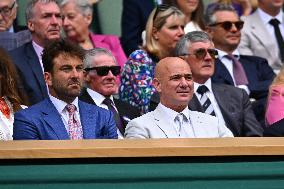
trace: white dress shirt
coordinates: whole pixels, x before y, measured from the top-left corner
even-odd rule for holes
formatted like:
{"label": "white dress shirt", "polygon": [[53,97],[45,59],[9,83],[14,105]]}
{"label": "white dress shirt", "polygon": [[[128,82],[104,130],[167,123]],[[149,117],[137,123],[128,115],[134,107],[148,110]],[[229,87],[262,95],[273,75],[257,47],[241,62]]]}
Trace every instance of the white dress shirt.
{"label": "white dress shirt", "polygon": [[215,111],[216,116],[221,124],[226,125],[226,123],[225,122],[219,106],[216,100],[213,92],[212,87],[211,79],[210,78],[203,84],[199,84],[195,82],[194,83],[194,92],[200,102],[202,96],[197,91],[198,87],[201,85],[205,85],[208,89],[209,90],[205,93],[206,95],[209,99],[210,100],[212,105],[213,105],[214,113]]}

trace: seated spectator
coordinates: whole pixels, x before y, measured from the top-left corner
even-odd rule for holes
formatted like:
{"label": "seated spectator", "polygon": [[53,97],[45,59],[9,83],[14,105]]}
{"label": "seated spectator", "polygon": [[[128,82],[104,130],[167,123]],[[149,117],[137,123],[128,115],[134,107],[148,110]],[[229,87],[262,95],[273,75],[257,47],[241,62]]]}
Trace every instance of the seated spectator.
{"label": "seated spectator", "polygon": [[30,0],[27,6],[26,13],[27,25],[32,35],[32,41],[21,46],[9,52],[16,66],[19,76],[20,76],[21,86],[25,91],[28,97],[29,102],[31,105],[39,102],[48,97],[48,93],[46,84],[44,80],[43,72],[42,57],[42,52],[45,45],[49,44],[52,40],[57,40],[61,37],[60,34],[62,24],[62,20],[60,10],[56,0]]}
{"label": "seated spectator", "polygon": [[274,80],[270,87],[269,94],[267,102],[266,117],[265,115],[267,127],[265,127],[264,132],[264,136],[284,136],[284,68],[282,68],[282,69],[278,74]]}
{"label": "seated spectator", "polygon": [[118,88],[117,77],[120,73],[121,68],[116,62],[115,58],[109,50],[101,48],[96,48],[87,51],[85,55],[84,61],[84,80],[87,88],[83,89],[79,98],[79,99],[88,103],[94,104],[106,109],[110,110],[113,112],[118,132],[119,137],[123,138],[126,125],[132,119],[141,115],[138,108],[132,106],[125,102],[115,98],[114,97]]}
{"label": "seated spectator", "polygon": [[194,111],[190,111],[188,108],[188,104],[193,95],[193,83],[191,70],[187,62],[177,57],[168,57],[160,60],[155,69],[155,78],[153,79],[153,83],[160,96],[160,102],[155,110],[130,121],[126,127],[125,138],[146,138],[144,139],[152,138],[206,138],[229,137],[234,137],[231,132],[226,126],[221,124],[216,117],[206,114]]}
{"label": "seated spectator", "polygon": [[[227,126],[227,128],[231,130],[235,137],[243,137],[262,136],[263,130],[254,116],[248,96],[244,90],[228,85],[212,83],[212,79],[211,78],[214,73],[215,68],[215,64],[214,62],[218,51],[214,49],[214,45],[209,35],[202,31],[194,31],[186,34],[176,45],[176,55],[184,58],[190,66],[194,83],[194,93],[193,97],[189,103],[190,110],[202,112],[218,117],[219,122]],[[155,102],[159,102],[159,99],[153,95],[151,103],[153,107]]]}
{"label": "seated spectator", "polygon": [[84,51],[77,45],[60,39],[59,41],[55,41],[46,46],[43,52],[42,58],[44,69],[45,80],[49,88],[49,97],[42,101],[24,110],[19,111],[15,114],[14,129],[14,139],[17,140],[23,139],[44,140],[69,140],[108,138],[117,138],[117,133],[114,120],[111,112],[100,107],[83,102],[78,99],[81,89],[83,81],[83,63]]}
{"label": "seated spectator", "polygon": [[13,33],[15,33],[19,31],[27,29],[25,26],[19,26],[16,21],[17,13],[17,9],[18,5],[16,0],[1,0],[0,3],[0,32],[7,31]]}
{"label": "seated spectator", "polygon": [[0,140],[12,140],[13,131],[14,113],[21,109],[23,109],[22,108],[21,104],[25,104],[27,103],[23,101],[26,99],[22,96],[20,94],[17,87],[17,73],[12,62],[10,58],[4,49],[0,48]]}
{"label": "seated spectator", "polygon": [[204,8],[203,1],[201,0],[190,1],[178,0],[164,0],[163,3],[178,7],[184,14],[185,16],[185,22],[186,24],[184,28],[184,32],[187,33],[192,31],[196,31],[205,30],[205,26],[203,18],[204,17],[203,12],[204,12]]}
{"label": "seated spectator", "polygon": [[118,37],[110,35],[98,35],[93,33],[88,29],[92,21],[92,17],[93,11],[92,6],[88,0],[79,0],[81,1],[73,0],[63,0],[60,4],[63,17],[63,28],[66,34],[67,38],[78,44],[83,48],[87,50],[97,47],[105,48],[111,51],[120,66],[123,66],[127,59],[123,50],[120,44]]}
{"label": "seated spectator", "polygon": [[184,28],[184,14],[180,10],[175,7],[171,6],[160,5],[155,9],[153,10],[149,17],[146,28],[146,44],[140,49],[133,52],[124,66],[123,71],[121,75],[121,85],[119,90],[120,94],[120,98],[124,101],[128,102],[132,105],[138,107],[142,113],[148,112],[148,108],[150,101],[151,95],[156,91],[152,85],[152,80],[154,76],[154,70],[157,62],[161,59],[173,55],[175,46],[177,41],[184,35],[183,26]]}
{"label": "seated spectator", "polygon": [[216,66],[214,74],[212,77],[212,83],[220,83],[232,85],[245,90],[249,96],[254,102],[252,103],[253,109],[257,119],[264,125],[265,107],[269,87],[275,75],[272,69],[268,64],[267,60],[257,56],[245,55],[239,52],[237,48],[240,42],[241,35],[241,31],[243,24],[239,17],[232,6],[224,4],[217,5],[206,14],[207,31],[211,37],[218,52],[218,57],[216,60]]}
{"label": "seated spectator", "polygon": [[284,16],[282,8],[284,0],[275,1],[269,0],[258,0],[258,9],[252,14],[246,17],[244,27],[242,30],[242,34],[241,41],[238,48],[241,54],[249,55],[253,55],[262,57],[268,60],[269,65],[271,66],[275,73],[279,72],[284,63],[284,44],[283,40],[284,32]]}
{"label": "seated spectator", "polygon": [[155,7],[155,4],[159,3],[158,2],[158,0],[152,1],[154,0],[123,0],[122,10],[121,25],[121,41],[124,51],[128,57],[133,51],[134,51],[138,49],[142,44],[142,33],[145,29],[146,23],[151,12]]}

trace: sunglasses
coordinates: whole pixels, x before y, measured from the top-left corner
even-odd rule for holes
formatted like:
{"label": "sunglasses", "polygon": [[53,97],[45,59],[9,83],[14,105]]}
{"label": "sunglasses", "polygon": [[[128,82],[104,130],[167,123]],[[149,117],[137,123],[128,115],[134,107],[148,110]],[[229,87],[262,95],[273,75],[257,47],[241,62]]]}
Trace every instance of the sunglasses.
{"label": "sunglasses", "polygon": [[243,21],[229,22],[231,21],[227,21],[223,22],[215,23],[208,26],[215,26],[220,25],[223,29],[227,31],[231,30],[233,24],[237,29],[238,31],[242,29],[244,24],[244,23]]}
{"label": "sunglasses", "polygon": [[206,57],[207,53],[209,54],[212,59],[216,59],[218,56],[218,51],[215,49],[208,49],[200,48],[196,50],[195,51],[195,52],[191,54],[184,54],[180,56],[182,56],[195,55],[197,59],[202,60]]}
{"label": "sunglasses", "polygon": [[105,76],[108,75],[109,71],[111,71],[114,76],[116,76],[120,74],[121,66],[99,66],[101,67],[96,67],[86,68],[83,70],[87,71],[96,70],[97,75],[101,76]]}
{"label": "sunglasses", "polygon": [[155,20],[159,12],[165,11],[171,7],[170,5],[164,4],[159,4],[161,5],[157,5],[153,18],[153,20]]}

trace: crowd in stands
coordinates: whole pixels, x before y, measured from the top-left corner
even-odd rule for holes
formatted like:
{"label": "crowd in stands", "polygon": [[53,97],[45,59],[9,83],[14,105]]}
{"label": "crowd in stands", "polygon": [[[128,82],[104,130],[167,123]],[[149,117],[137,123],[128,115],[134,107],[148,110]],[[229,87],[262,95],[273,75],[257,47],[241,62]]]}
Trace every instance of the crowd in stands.
{"label": "crowd in stands", "polygon": [[18,26],[17,21],[17,9],[21,8],[16,0],[0,0],[0,140],[60,140],[146,138],[203,138],[284,136],[284,16],[283,12],[284,0],[217,0],[206,6],[202,0],[122,0],[121,36],[94,33],[91,27],[93,19],[93,2],[88,0],[29,0],[25,9],[26,19],[26,26]]}

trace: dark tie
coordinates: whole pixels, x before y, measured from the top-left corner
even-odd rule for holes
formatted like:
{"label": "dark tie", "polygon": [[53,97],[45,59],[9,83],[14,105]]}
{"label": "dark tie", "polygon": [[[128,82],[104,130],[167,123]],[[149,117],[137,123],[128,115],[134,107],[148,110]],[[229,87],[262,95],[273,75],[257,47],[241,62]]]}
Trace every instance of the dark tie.
{"label": "dark tie", "polygon": [[226,57],[231,60],[232,60],[233,66],[233,75],[236,85],[248,85],[248,80],[246,74],[242,65],[238,60],[237,58],[232,55],[228,55],[224,56]]}
{"label": "dark tie", "polygon": [[204,85],[202,85],[198,87],[197,91],[201,96],[201,97],[200,101],[204,111],[204,113],[214,116],[215,116],[215,111],[214,113],[213,105],[212,105],[210,100],[205,93],[210,90]]}
{"label": "dark tie", "polygon": [[274,30],[276,38],[278,45],[281,58],[282,62],[284,62],[284,42],[279,26],[280,23],[279,20],[274,18],[275,19],[271,19],[269,22],[274,28]]}
{"label": "dark tie", "polygon": [[76,108],[76,106],[72,104],[68,104],[67,106],[66,104],[66,109],[68,113],[69,116],[68,123],[69,130],[68,133],[71,140],[75,140],[82,139],[83,137],[83,133],[82,128],[79,121],[77,119],[75,114]]}
{"label": "dark tie", "polygon": [[118,128],[122,135],[124,135],[125,129],[126,128],[124,128],[119,115],[116,109],[115,108],[113,103],[111,99],[107,97],[108,98],[105,98],[103,102],[106,106],[107,104],[108,109],[113,113],[117,128]]}

